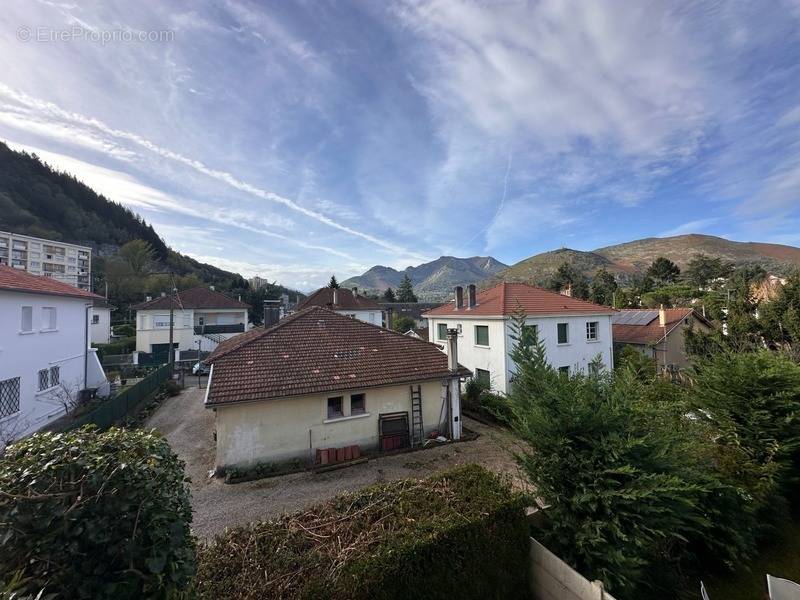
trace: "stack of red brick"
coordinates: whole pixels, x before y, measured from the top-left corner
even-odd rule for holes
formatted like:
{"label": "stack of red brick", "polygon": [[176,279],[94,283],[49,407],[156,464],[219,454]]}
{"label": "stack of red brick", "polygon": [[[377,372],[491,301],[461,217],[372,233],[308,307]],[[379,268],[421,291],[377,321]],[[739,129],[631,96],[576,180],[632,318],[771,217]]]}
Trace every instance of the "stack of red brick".
{"label": "stack of red brick", "polygon": [[361,457],[360,447],[357,445],[353,445],[341,448],[316,449],[316,464],[319,466],[325,466],[355,460]]}

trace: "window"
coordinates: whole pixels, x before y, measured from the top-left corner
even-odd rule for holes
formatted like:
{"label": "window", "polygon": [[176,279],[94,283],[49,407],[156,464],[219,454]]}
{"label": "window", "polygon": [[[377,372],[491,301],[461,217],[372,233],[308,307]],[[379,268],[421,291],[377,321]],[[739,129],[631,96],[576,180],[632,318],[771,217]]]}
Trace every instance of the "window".
{"label": "window", "polygon": [[33,319],[33,306],[23,306],[21,310],[21,332],[31,332],[33,329],[32,321]]}
{"label": "window", "polygon": [[169,328],[170,324],[170,318],[168,314],[166,315],[155,315],[152,317],[153,321],[153,328]]}
{"label": "window", "polygon": [[365,414],[365,394],[361,393],[359,394],[354,394],[350,396],[350,403],[351,407],[350,411],[351,415]]}
{"label": "window", "polygon": [[343,398],[341,396],[337,397],[327,398],[327,418],[330,419],[343,417]]}
{"label": "window", "polygon": [[437,339],[444,342],[447,338],[447,324],[443,323],[437,324]]}
{"label": "window", "polygon": [[489,344],[489,333],[488,326],[482,325],[475,325],[475,345],[488,346]]}
{"label": "window", "polygon": [[475,380],[479,383],[484,385],[488,388],[489,386],[490,388],[491,380],[490,372],[487,370],[476,368],[475,371]]}
{"label": "window", "polygon": [[557,340],[558,344],[566,344],[569,342],[568,331],[568,323],[557,323]]}
{"label": "window", "polygon": [[563,375],[569,375],[570,369],[570,367],[568,366],[562,366],[558,368],[559,373]]}
{"label": "window", "polygon": [[41,330],[55,330],[57,326],[57,315],[55,307],[42,307],[42,319]]}
{"label": "window", "polygon": [[93,314],[92,317],[92,324],[98,324],[100,320],[100,316],[97,314]]}
{"label": "window", "polygon": [[538,326],[534,324],[532,325],[523,325],[521,333],[521,338],[520,342],[523,347],[529,347],[533,346],[538,339]]}
{"label": "window", "polygon": [[20,377],[0,381],[0,419],[19,412],[20,388]]}
{"label": "window", "polygon": [[586,322],[586,337],[587,341],[597,341],[598,337],[598,322]]}
{"label": "window", "polygon": [[60,366],[54,366],[49,369],[50,388],[59,385],[60,381]]}
{"label": "window", "polygon": [[38,371],[38,391],[44,391],[50,387],[49,382],[49,369],[43,369]]}

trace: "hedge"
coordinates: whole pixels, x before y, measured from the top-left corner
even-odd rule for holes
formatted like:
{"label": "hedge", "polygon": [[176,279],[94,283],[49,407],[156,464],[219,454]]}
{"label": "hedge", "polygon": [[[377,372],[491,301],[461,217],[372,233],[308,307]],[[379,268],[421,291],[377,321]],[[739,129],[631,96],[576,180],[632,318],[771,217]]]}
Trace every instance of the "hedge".
{"label": "hedge", "polygon": [[521,498],[512,493],[507,483],[477,465],[470,465],[424,480],[406,480],[373,486],[357,493],[347,494],[303,512],[230,530],[198,549],[197,595],[207,600],[281,598],[360,599],[394,600],[423,598],[430,599],[459,599],[526,598],[529,536]]}
{"label": "hedge", "polygon": [[86,598],[162,598],[170,596],[189,585],[194,569],[194,543],[189,530],[191,511],[182,463],[173,453],[164,439],[152,431],[113,429],[101,434],[91,426],[69,432],[37,434],[9,446],[0,460],[0,573],[19,573],[25,583],[25,593],[56,592],[59,598],[81,599]]}

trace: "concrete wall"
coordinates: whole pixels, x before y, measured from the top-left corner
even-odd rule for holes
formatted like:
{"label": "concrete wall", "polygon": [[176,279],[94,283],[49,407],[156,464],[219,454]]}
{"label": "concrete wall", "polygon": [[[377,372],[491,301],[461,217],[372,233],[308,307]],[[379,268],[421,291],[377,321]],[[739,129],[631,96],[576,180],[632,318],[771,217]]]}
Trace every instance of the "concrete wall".
{"label": "concrete wall", "polygon": [[[613,353],[610,315],[573,315],[548,317],[528,317],[525,324],[538,326],[540,340],[544,342],[548,361],[555,369],[566,365],[572,371],[576,369],[585,372],[589,363],[599,354],[606,368],[613,368]],[[461,316],[457,318],[445,319],[440,317],[428,319],[430,340],[441,344],[437,334],[438,325],[443,322],[450,328],[461,327],[458,343],[458,361],[471,370],[481,369],[490,371],[492,389],[507,394],[515,366],[509,356],[514,344],[511,320],[506,318],[475,318]],[[475,325],[486,325],[489,329],[489,346],[477,346],[475,330]],[[557,344],[557,323],[567,323],[569,332],[568,344]],[[596,341],[587,341],[586,336],[586,322],[598,321],[598,335]]]}
{"label": "concrete wall", "polygon": [[531,569],[530,578],[530,592],[533,600],[614,600],[613,596],[603,590],[602,585],[598,582],[590,582],[536,540],[531,537],[530,558]]}
{"label": "concrete wall", "polygon": [[[37,430],[64,413],[56,397],[60,390],[59,386],[53,386],[40,392],[38,384],[38,370],[59,366],[60,382],[76,393],[84,386],[84,362],[87,350],[86,337],[87,318],[86,301],[82,299],[44,295],[0,291],[0,381],[20,377],[20,412],[0,419],[0,430],[16,432],[14,437],[20,437]],[[51,331],[43,330],[42,311],[44,307],[56,307],[56,328]],[[23,306],[31,306],[33,310],[33,330],[28,333],[21,332],[21,312]],[[92,363],[93,372],[89,385],[102,377],[94,368],[100,366]]]}
{"label": "concrete wall", "polygon": [[[362,390],[346,390],[321,394],[216,407],[217,467],[225,467],[263,462],[281,462],[297,458],[310,459],[317,448],[340,447],[359,444],[363,450],[375,450],[378,445],[378,418],[381,413],[408,412],[409,426],[411,425],[411,404],[409,384]],[[423,423],[426,433],[439,428],[439,418],[442,405],[442,380],[422,382]],[[328,420],[327,415],[327,398],[343,395],[343,418]],[[365,415],[350,416],[350,394],[365,393]]]}
{"label": "concrete wall", "polygon": [[[110,342],[111,330],[111,318],[110,320],[111,311],[109,308],[93,307],[91,311],[92,317],[90,321],[91,325],[91,330],[90,335],[92,344],[106,344]],[[98,316],[97,324],[94,321],[93,316]]]}

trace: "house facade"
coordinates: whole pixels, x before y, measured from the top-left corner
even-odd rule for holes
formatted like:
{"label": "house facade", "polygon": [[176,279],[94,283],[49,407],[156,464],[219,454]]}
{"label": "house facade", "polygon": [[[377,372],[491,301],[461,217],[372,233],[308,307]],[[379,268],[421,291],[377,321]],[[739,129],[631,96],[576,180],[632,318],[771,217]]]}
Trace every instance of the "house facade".
{"label": "house facade", "polygon": [[611,318],[615,311],[610,308],[521,283],[502,283],[478,293],[474,285],[456,289],[455,300],[426,313],[430,341],[442,344],[448,329],[454,328],[459,331],[459,362],[472,371],[474,377],[487,383],[494,391],[507,393],[516,368],[509,355],[515,346],[513,316],[518,310],[525,314],[525,326],[535,328],[538,338],[544,345],[548,362],[560,370],[586,372],[590,364],[599,357],[604,369],[613,369],[613,354]]}
{"label": "house facade", "polygon": [[111,312],[116,309],[108,303],[107,299],[103,298],[97,298],[93,303],[91,314],[91,344],[108,344],[111,340]]}
{"label": "house facade", "polygon": [[285,318],[271,328],[258,328],[220,345],[207,360],[211,367],[205,405],[216,413],[216,465],[219,469],[265,462],[280,462],[298,459],[314,463],[317,450],[359,446],[362,452],[394,449],[421,443],[431,431],[446,432],[453,438],[461,437],[459,381],[470,373],[456,363],[452,363],[435,345],[353,319],[321,307],[311,306]]}
{"label": "house facade", "polygon": [[327,287],[317,290],[297,305],[297,311],[313,306],[326,308],[342,315],[357,319],[366,323],[381,326],[384,320],[383,309],[377,301],[360,295],[356,292],[348,289],[336,289]]}
{"label": "house facade", "polygon": [[684,333],[691,328],[706,332],[713,328],[712,323],[692,308],[660,309],[621,309],[612,319],[612,325],[615,349],[619,350],[625,346],[629,346],[655,361],[656,371],[664,373],[673,373],[686,369],[690,364],[684,348]]}
{"label": "house facade", "polygon": [[0,231],[0,265],[5,265],[34,274],[52,278],[91,292],[91,248],[57,241]]}
{"label": "house facade", "polygon": [[211,351],[221,342],[247,331],[249,327],[248,311],[250,307],[246,304],[207,287],[199,287],[175,293],[171,296],[163,295],[135,306],[136,314],[136,351],[149,353],[159,356],[168,355],[170,334],[170,307],[173,313],[173,345],[176,350],[183,351],[194,350]]}
{"label": "house facade", "polygon": [[75,402],[82,390],[97,390],[101,395],[108,393],[108,383],[96,354],[89,346],[91,308],[98,296],[65,283],[5,266],[0,266],[0,445],[38,430],[65,413],[66,408]]}

